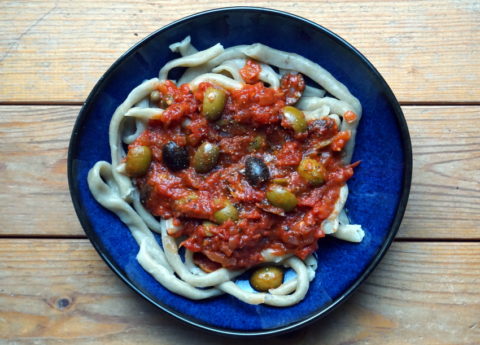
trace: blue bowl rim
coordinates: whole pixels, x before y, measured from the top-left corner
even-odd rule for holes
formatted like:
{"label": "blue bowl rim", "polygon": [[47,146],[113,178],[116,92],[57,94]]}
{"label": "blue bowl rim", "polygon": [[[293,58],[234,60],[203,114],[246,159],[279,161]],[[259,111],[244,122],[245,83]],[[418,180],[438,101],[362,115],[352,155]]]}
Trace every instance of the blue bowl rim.
{"label": "blue bowl rim", "polygon": [[[293,331],[305,326],[325,316],[346,301],[376,267],[386,253],[398,231],[406,209],[411,185],[413,162],[411,140],[406,121],[401,108],[393,92],[382,76],[369,60],[353,46],[342,38],[321,25],[300,16],[279,10],[261,7],[245,6],[236,6],[213,9],[200,12],[184,17],[160,28],[139,41],[120,56],[100,78],[88,96],[81,109],[74,125],[69,143],[67,167],[69,190],[77,216],[88,238],[100,256],[118,277],[134,291],[148,301],[166,313],[190,325],[202,330],[221,335],[239,337],[262,337],[271,336]],[[149,297],[130,281],[120,270],[106,252],[94,232],[80,201],[78,187],[75,181],[75,168],[73,162],[73,158],[77,148],[76,144],[79,130],[92,105],[92,101],[97,95],[108,76],[119,67],[122,62],[144,44],[163,32],[189,20],[209,14],[210,13],[254,12],[265,13],[281,16],[300,21],[319,30],[356,54],[379,80],[385,92],[386,97],[392,106],[400,129],[402,139],[405,162],[403,176],[401,196],[395,216],[386,239],[371,262],[353,284],[330,304],[312,315],[291,324],[272,329],[257,331],[239,331],[212,326],[193,319],[156,300]]]}

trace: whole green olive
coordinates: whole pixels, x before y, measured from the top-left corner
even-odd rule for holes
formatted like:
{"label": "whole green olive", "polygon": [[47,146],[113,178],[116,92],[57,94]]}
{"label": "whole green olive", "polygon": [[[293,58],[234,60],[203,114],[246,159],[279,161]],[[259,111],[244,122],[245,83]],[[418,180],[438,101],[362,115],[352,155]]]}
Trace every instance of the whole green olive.
{"label": "whole green olive", "polygon": [[226,93],[223,89],[219,89],[210,87],[205,90],[204,95],[203,101],[202,114],[210,121],[215,121],[220,117],[225,105],[227,97]]}
{"label": "whole green olive", "polygon": [[304,158],[300,163],[297,169],[297,171],[301,177],[308,181],[311,185],[316,186],[322,185],[325,181],[326,170],[322,163],[314,159],[310,158]]}
{"label": "whole green olive", "polygon": [[139,177],[145,175],[150,165],[152,158],[152,154],[150,148],[147,146],[135,146],[130,149],[127,154],[126,161],[126,172],[129,176],[134,177]]}
{"label": "whole green olive", "polygon": [[276,266],[266,266],[258,269],[253,272],[250,278],[250,283],[254,289],[261,292],[265,292],[271,289],[277,288],[281,285],[283,281],[284,273],[282,269]]}
{"label": "whole green olive", "polygon": [[205,173],[209,171],[214,168],[217,163],[220,151],[219,146],[208,142],[203,142],[198,148],[195,153],[192,163],[195,170],[199,173]]}
{"label": "whole green olive", "polygon": [[278,185],[272,185],[266,193],[267,200],[274,206],[278,207],[282,209],[287,212],[292,211],[296,206],[298,202],[296,196],[285,188]]}
{"label": "whole green olive", "polygon": [[307,124],[304,113],[300,110],[292,106],[286,106],[282,108],[281,112],[288,125],[293,129],[295,133],[301,133],[306,131],[307,129]]}
{"label": "whole green olive", "polygon": [[221,224],[225,222],[230,219],[234,221],[238,220],[238,211],[235,207],[231,202],[227,201],[225,206],[221,209],[218,211],[214,213],[214,219],[217,224]]}

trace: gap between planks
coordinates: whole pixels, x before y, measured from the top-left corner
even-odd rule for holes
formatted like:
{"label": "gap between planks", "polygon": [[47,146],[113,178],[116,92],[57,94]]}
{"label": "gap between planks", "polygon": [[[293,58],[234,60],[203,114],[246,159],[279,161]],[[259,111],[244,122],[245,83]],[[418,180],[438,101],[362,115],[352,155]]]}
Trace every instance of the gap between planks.
{"label": "gap between planks", "polygon": [[[459,240],[464,239],[480,239],[478,207],[473,200],[478,197],[480,176],[480,157],[478,153],[478,133],[479,107],[419,107],[409,106],[403,108],[411,132],[414,149],[414,175],[409,204],[398,236],[413,239],[421,238],[430,239],[434,238]],[[25,238],[32,236],[46,237],[51,236],[86,236],[78,222],[72,228],[72,220],[76,218],[70,199],[66,177],[67,148],[73,119],[77,116],[80,106],[2,106],[0,110],[0,132],[6,135],[4,145],[0,148],[3,166],[0,164],[2,186],[8,186],[4,193],[0,193],[1,222],[5,225],[1,232],[6,236],[18,236]],[[31,209],[31,216],[12,206],[17,200]],[[25,179],[43,182],[25,184]],[[445,209],[453,210],[449,217]],[[28,154],[33,146],[36,152]],[[46,199],[50,206],[44,204]],[[444,226],[439,226],[439,220]]]}
{"label": "gap between planks", "polygon": [[[174,320],[129,290],[102,261],[87,241],[34,241],[0,241],[0,278],[2,283],[0,291],[0,343],[30,345],[39,343],[81,345],[103,344],[212,345],[245,345],[245,339],[229,339],[206,334]],[[421,344],[430,345],[445,344],[470,345],[477,344],[480,335],[478,309],[480,295],[477,287],[480,270],[480,244],[410,244],[396,243],[390,249],[381,263],[349,300],[326,318],[295,333],[261,340],[249,339],[249,345],[288,345],[295,344],[312,345],[325,344],[368,344],[373,345],[396,344]]]}
{"label": "gap between planks", "polygon": [[[0,234],[0,240],[24,239],[47,240],[53,240],[57,239],[62,240],[79,240],[88,239],[87,235],[36,235],[22,234],[18,235]],[[406,242],[429,243],[475,243],[480,242],[480,238],[461,238],[457,239],[451,238],[427,238],[406,237],[402,238],[395,238],[392,242]]]}
{"label": "gap between planks", "polygon": [[[81,106],[86,102],[78,101],[47,101],[43,102],[39,101],[20,101],[0,101],[0,106]],[[452,102],[448,101],[440,102],[431,101],[417,102],[403,101],[399,102],[400,106],[480,106],[480,101],[476,101]]]}

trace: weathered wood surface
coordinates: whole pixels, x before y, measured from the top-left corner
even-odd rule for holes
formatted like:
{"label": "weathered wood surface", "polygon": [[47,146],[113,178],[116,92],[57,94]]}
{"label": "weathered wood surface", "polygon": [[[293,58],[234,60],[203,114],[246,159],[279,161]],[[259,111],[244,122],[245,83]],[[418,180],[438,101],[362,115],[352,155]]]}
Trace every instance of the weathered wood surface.
{"label": "weathered wood surface", "polygon": [[[404,110],[410,129],[413,143],[414,163],[412,192],[403,224],[398,237],[429,238],[480,238],[480,151],[480,106],[431,107],[405,106]],[[69,194],[66,173],[66,163],[68,142],[74,122],[80,108],[76,106],[0,106],[0,184],[3,190],[0,194],[0,225],[0,235],[63,235],[84,235],[74,213]]]}
{"label": "weathered wood surface", "polygon": [[412,237],[437,238],[471,238],[480,239],[480,125],[480,107],[453,107],[404,107],[404,112],[407,119],[412,140],[413,152],[413,169],[412,188],[406,214],[399,236]]}
{"label": "weathered wood surface", "polygon": [[[43,344],[69,344],[73,345],[94,344],[209,344],[244,344],[245,340],[238,341],[210,335],[188,327],[159,311],[129,290],[102,262],[87,240],[12,240],[2,239],[0,245],[0,343],[12,345]],[[251,344],[368,344],[372,345],[419,344],[477,344],[480,337],[480,291],[477,286],[480,273],[480,243],[395,243],[374,273],[351,299],[326,319],[296,333],[267,340],[247,341]]]}
{"label": "weathered wood surface", "polygon": [[[0,345],[187,344],[244,344],[246,340],[233,340],[210,335],[186,326],[161,312],[129,290],[106,266],[86,239],[75,238],[85,236],[71,205],[66,176],[68,140],[80,107],[66,104],[80,104],[106,69],[134,43],[169,22],[206,9],[246,4],[240,1],[175,1],[110,0],[102,1],[0,0],[0,105],[0,146]],[[252,344],[295,344],[312,345],[345,344],[394,345],[441,344],[478,345],[480,337],[480,91],[480,4],[475,0],[395,1],[391,0],[327,1],[279,1],[250,1],[248,5],[276,8],[308,18],[334,31],[359,49],[381,72],[401,102],[411,105],[403,107],[413,141],[414,163],[412,190],[408,207],[396,242],[373,274],[351,299],[327,318],[295,333],[266,340],[247,340]]]}
{"label": "weathered wood surface", "polygon": [[[74,1],[53,1],[49,0],[9,1],[0,2],[0,102],[80,102],[84,100],[96,81],[115,60],[132,45],[148,34],[176,19],[211,8],[246,4],[242,1],[159,1],[147,2],[142,0]],[[330,29],[344,38],[364,53],[386,78],[401,101],[408,102],[480,102],[480,54],[480,7],[477,0],[393,1],[339,1],[317,2],[303,1],[249,1],[249,5],[271,7],[303,16]]]}

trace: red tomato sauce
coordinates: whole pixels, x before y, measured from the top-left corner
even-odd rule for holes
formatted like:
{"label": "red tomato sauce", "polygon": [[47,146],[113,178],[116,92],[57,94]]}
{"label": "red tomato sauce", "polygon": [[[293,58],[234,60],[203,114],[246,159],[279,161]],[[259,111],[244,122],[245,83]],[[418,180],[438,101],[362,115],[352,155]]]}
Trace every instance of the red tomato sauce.
{"label": "red tomato sauce", "polygon": [[249,84],[253,84],[258,82],[261,70],[261,65],[257,62],[253,60],[249,59],[245,65],[241,70],[240,68],[240,74],[245,82]]}
{"label": "red tomato sauce", "polygon": [[[320,228],[321,222],[329,216],[339,195],[340,188],[353,174],[353,165],[344,166],[341,161],[341,150],[349,138],[349,132],[340,132],[334,120],[326,118],[308,123],[308,130],[300,135],[294,133],[292,129],[282,125],[281,110],[286,104],[294,104],[300,97],[305,85],[302,77],[297,74],[290,74],[282,78],[281,88],[275,90],[266,87],[258,79],[257,63],[248,61],[242,73],[249,75],[250,84],[246,84],[241,90],[228,90],[225,107],[219,120],[209,122],[201,115],[203,94],[211,84],[203,82],[195,93],[186,84],[178,87],[171,81],[164,82],[158,89],[162,96],[161,105],[167,108],[160,117],[149,121],[148,127],[128,148],[140,145],[150,147],[153,158],[146,175],[133,180],[140,192],[142,203],[154,216],[179,220],[184,227],[173,236],[184,237],[182,245],[195,253],[196,262],[207,271],[223,267],[233,269],[250,267],[263,261],[262,251],[269,249],[276,255],[293,254],[303,259],[317,249],[317,240],[325,236]],[[191,163],[196,150],[205,141],[216,144],[220,147],[219,159],[215,167],[207,173],[197,173]],[[162,159],[162,146],[171,141],[186,149],[190,158],[190,167],[180,171],[171,172]],[[297,172],[298,165],[306,157],[315,159],[325,167],[327,177],[322,185],[314,187]],[[270,204],[266,197],[267,188],[275,184],[281,185],[296,196],[298,203],[292,211],[288,212]],[[258,186],[251,186],[245,175],[245,159],[250,156],[261,158],[267,166],[270,174],[268,181]],[[238,210],[238,219],[216,224],[214,214],[225,206],[227,200]],[[325,146],[325,140],[332,140],[331,144]]]}

